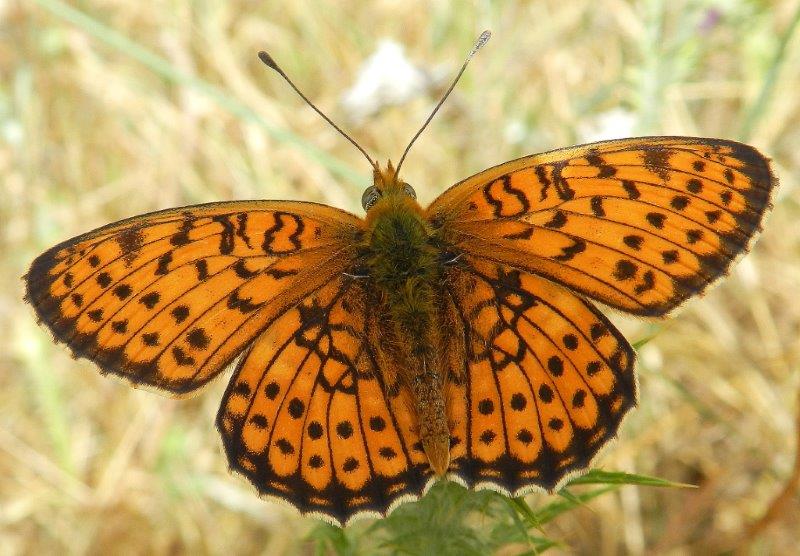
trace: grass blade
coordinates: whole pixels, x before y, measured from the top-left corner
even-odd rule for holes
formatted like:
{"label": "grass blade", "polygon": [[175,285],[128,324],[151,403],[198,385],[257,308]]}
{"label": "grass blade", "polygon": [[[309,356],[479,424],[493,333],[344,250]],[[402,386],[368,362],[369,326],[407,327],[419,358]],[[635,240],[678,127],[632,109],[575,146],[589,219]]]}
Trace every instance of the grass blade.
{"label": "grass blade", "polygon": [[129,38],[83,12],[58,0],[35,0],[38,4],[56,16],[74,25],[87,33],[139,62],[158,75],[172,82],[183,85],[206,95],[227,111],[244,121],[256,124],[277,141],[292,144],[332,172],[359,188],[366,186],[367,182],[366,176],[359,173],[335,157],[320,149],[288,130],[277,127],[271,124],[242,102],[202,79],[184,73],[163,58],[155,54]]}

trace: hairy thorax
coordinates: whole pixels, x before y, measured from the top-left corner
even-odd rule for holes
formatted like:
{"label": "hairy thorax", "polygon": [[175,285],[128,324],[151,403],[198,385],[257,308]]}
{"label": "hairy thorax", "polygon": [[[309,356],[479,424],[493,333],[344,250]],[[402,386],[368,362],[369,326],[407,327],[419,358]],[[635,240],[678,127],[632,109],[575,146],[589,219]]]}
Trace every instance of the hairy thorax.
{"label": "hairy thorax", "polygon": [[424,449],[435,471],[440,474],[446,470],[449,462],[449,433],[445,409],[444,372],[440,361],[442,352],[441,323],[437,321],[441,302],[443,272],[442,253],[435,235],[415,200],[402,195],[389,195],[380,200],[368,215],[363,259],[370,282],[387,317],[378,324],[380,328],[378,342],[379,358],[383,359],[384,383],[390,388],[394,385],[403,386],[410,392],[420,425],[420,435]]}

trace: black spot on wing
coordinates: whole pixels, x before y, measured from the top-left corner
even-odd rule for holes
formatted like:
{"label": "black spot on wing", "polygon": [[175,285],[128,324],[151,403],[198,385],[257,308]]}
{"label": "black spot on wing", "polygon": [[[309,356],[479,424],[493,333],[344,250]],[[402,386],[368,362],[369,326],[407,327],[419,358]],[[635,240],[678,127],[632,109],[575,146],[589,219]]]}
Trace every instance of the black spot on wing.
{"label": "black spot on wing", "polygon": [[620,281],[627,280],[631,278],[636,274],[637,270],[637,265],[631,261],[626,259],[622,259],[617,261],[615,269],[613,274],[614,278]]}
{"label": "black spot on wing", "polygon": [[170,237],[170,244],[177,247],[185,245],[190,242],[189,233],[192,228],[192,221],[188,218],[183,221],[179,230],[179,231],[174,234]]}
{"label": "black spot on wing", "polygon": [[244,259],[240,259],[233,265],[233,269],[237,277],[244,279],[249,279],[257,275],[258,273],[257,271],[253,271],[248,268]]}
{"label": "black spot on wing", "polygon": [[643,159],[645,167],[650,171],[659,176],[660,179],[666,182],[669,178],[669,170],[670,164],[669,160],[670,156],[670,152],[664,148],[658,147],[650,147],[645,150]]}
{"label": "black spot on wing", "polygon": [[160,300],[160,294],[154,291],[146,294],[141,298],[140,298],[139,302],[143,305],[148,309],[153,309]]}
{"label": "black spot on wing", "polygon": [[216,222],[222,226],[222,232],[220,236],[220,241],[219,250],[221,254],[227,255],[231,253],[235,246],[234,240],[235,232],[234,226],[230,219],[230,215],[216,215],[212,217],[212,221]]}
{"label": "black spot on wing", "polygon": [[590,204],[592,212],[596,217],[605,217],[606,215],[605,211],[602,205],[603,197],[599,196],[593,196],[590,201]]}
{"label": "black spot on wing", "polygon": [[199,260],[195,261],[194,265],[197,272],[197,276],[199,281],[203,281],[207,279],[209,275],[208,267],[208,263],[204,258]]}
{"label": "black spot on wing", "polygon": [[554,259],[563,262],[571,260],[577,255],[585,251],[586,247],[586,242],[580,238],[574,237],[572,239],[572,244],[566,247],[562,248],[562,253],[554,257]]}
{"label": "black spot on wing", "polygon": [[173,256],[172,251],[168,251],[159,257],[157,263],[157,267],[154,275],[166,275],[169,270],[169,264],[173,261]]}
{"label": "black spot on wing", "polygon": [[623,188],[626,192],[630,200],[635,200],[639,198],[641,194],[633,181],[629,180],[623,180],[622,183]]}
{"label": "black spot on wing", "polygon": [[519,232],[510,233],[503,236],[505,239],[518,240],[527,240],[531,238],[534,232],[534,226],[529,226],[523,230]]}
{"label": "black spot on wing", "polygon": [[230,309],[234,309],[244,314],[252,312],[260,308],[264,303],[253,303],[251,298],[243,298],[239,296],[239,289],[237,288],[228,295],[226,306]]}
{"label": "black spot on wing", "polygon": [[623,243],[629,247],[635,250],[640,250],[642,245],[644,241],[643,237],[639,235],[635,235],[627,235],[623,237]]}
{"label": "black spot on wing", "polygon": [[122,253],[124,262],[126,266],[130,266],[138,255],[144,243],[144,237],[140,229],[136,227],[132,227],[120,233],[117,237],[117,242],[120,248],[120,252]]}
{"label": "black spot on wing", "polygon": [[557,229],[563,227],[567,222],[567,218],[566,214],[562,211],[556,210],[552,217],[549,221],[544,224],[545,227],[553,229]]}

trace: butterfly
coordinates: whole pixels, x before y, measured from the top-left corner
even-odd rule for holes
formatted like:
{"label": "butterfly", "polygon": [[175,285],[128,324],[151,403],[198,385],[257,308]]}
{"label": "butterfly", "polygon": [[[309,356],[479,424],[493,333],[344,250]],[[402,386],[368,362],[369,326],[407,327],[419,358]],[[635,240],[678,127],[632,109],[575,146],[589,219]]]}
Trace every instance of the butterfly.
{"label": "butterfly", "polygon": [[[489,168],[452,186],[425,208],[417,203],[414,189],[399,176],[401,164],[373,165],[373,183],[362,195],[365,218],[322,204],[288,201],[230,201],[163,210],[114,223],[60,243],[34,260],[26,277],[26,298],[54,338],[107,373],[175,395],[197,390],[237,362],[216,419],[230,467],[250,480],[259,493],[341,526],[361,516],[383,516],[403,502],[419,498],[441,476],[475,489],[493,489],[514,497],[536,490],[554,491],[571,475],[586,470],[599,450],[617,435],[622,420],[637,403],[634,349],[594,303],[642,317],[663,317],[719,280],[753,244],[777,183],[767,159],[751,146],[723,139],[679,137],[644,137],[600,142],[528,156]],[[295,87],[268,54],[261,58]],[[489,36],[482,35],[468,59]]]}

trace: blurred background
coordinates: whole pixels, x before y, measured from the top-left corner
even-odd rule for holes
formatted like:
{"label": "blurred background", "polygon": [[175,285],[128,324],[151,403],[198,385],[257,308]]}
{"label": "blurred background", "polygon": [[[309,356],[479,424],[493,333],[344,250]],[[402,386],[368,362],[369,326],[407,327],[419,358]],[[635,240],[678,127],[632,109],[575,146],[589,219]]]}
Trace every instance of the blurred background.
{"label": "blurred background", "polygon": [[[624,486],[548,523],[541,533],[562,543],[552,552],[604,554],[694,554],[736,549],[782,555],[797,550],[800,499],[794,491],[800,356],[800,125],[800,3],[796,0],[640,0],[474,2],[181,0],[134,2],[119,0],[4,0],[0,2],[0,516],[0,554],[200,553],[307,554],[336,548],[313,540],[318,523],[257,497],[245,480],[230,475],[213,420],[226,382],[222,379],[191,400],[172,400],[101,377],[90,362],[75,361],[40,328],[22,299],[21,276],[34,256],[59,241],[117,219],[162,208],[216,200],[256,198],[314,200],[361,213],[359,201],[370,171],[362,157],[256,59],[258,49],[268,49],[306,94],[380,160],[397,159],[483,28],[495,33],[403,167],[424,204],[462,177],[517,156],[604,138],[649,134],[680,134],[730,138],[750,142],[772,158],[782,186],[761,240],[724,283],[664,324],[613,317],[632,341],[651,339],[640,348],[641,404],[597,466],[698,485],[695,490]],[[547,501],[542,494],[527,497],[532,508]],[[501,554],[525,552],[511,543]],[[347,533],[356,537],[369,523]]]}

